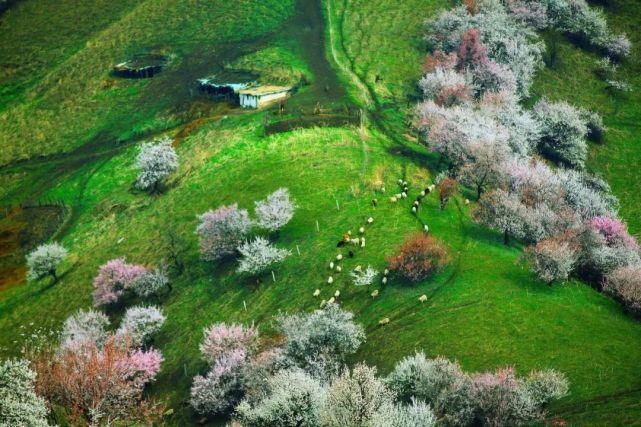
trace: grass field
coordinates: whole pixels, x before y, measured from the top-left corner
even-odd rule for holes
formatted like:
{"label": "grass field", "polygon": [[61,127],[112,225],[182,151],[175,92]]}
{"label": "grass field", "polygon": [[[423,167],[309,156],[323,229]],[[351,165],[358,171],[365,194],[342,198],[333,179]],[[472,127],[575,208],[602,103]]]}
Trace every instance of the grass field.
{"label": "grass field", "polygon": [[[184,107],[183,98],[156,99],[163,83],[172,82],[166,92],[218,61],[187,59],[208,50],[248,54],[281,47],[289,35],[286,17],[294,14],[290,3],[275,1],[238,1],[232,11],[223,7],[227,2],[143,2],[106,5],[111,21],[87,23],[85,40],[75,33],[58,42],[68,47],[68,58],[37,65],[39,76],[16,73],[14,89],[1,92],[10,105],[0,113],[0,121],[23,114],[24,120],[0,131],[0,142],[14,149],[2,161],[72,149],[92,141],[99,129],[122,135],[123,145],[89,160],[84,153],[0,169],[1,199],[5,205],[31,200],[59,200],[71,207],[70,218],[57,236],[73,253],[63,267],[60,284],[20,283],[0,290],[0,357],[16,355],[23,338],[36,328],[57,328],[71,312],[91,305],[91,282],[102,262],[123,255],[131,262],[157,264],[167,256],[165,232],[172,229],[184,249],[185,273],[173,278],[174,291],[160,300],[168,320],[154,343],[166,356],[159,380],[150,389],[151,396],[166,400],[175,413],[166,423],[177,426],[195,423],[199,419],[184,405],[192,377],[204,369],[197,352],[204,327],[216,321],[256,322],[264,334],[274,334],[273,316],[282,311],[312,310],[320,301],[311,294],[319,287],[323,299],[341,289],[341,302],[367,330],[367,341],[354,359],[377,365],[384,374],[400,358],[417,350],[459,359],[466,370],[482,370],[513,363],[520,372],[549,367],[565,372],[571,381],[571,395],[552,408],[552,414],[578,425],[633,424],[641,415],[640,396],[641,324],[625,315],[615,303],[579,281],[550,288],[534,280],[520,261],[521,247],[504,247],[501,238],[472,222],[463,195],[455,197],[442,212],[433,194],[416,218],[409,211],[411,202],[392,204],[387,198],[396,191],[398,178],[408,179],[414,197],[431,179],[438,161],[403,130],[421,63],[422,19],[449,5],[448,1],[410,0],[402,2],[330,0],[334,46],[326,46],[354,103],[362,102],[359,92],[365,88],[375,99],[370,126],[298,130],[264,137],[262,112],[243,114],[207,103],[200,118],[182,127],[183,118],[162,125],[170,135],[178,135],[181,164],[164,195],[152,197],[130,190],[136,174],[133,165],[140,133],[131,134],[131,128],[170,116],[164,112]],[[235,201],[252,212],[253,202],[281,186],[287,186],[300,207],[292,221],[279,233],[278,244],[295,252],[274,273],[261,278],[261,284],[236,275],[233,264],[209,265],[199,260],[195,229],[198,213]],[[640,154],[634,144],[635,96],[609,104],[590,68],[593,57],[563,42],[566,56],[554,70],[545,70],[537,82],[536,92],[588,104],[603,113],[611,130],[604,146],[594,148],[590,167],[604,172],[622,202],[622,213],[637,234],[639,205],[630,197],[639,179],[630,167]],[[355,230],[371,215],[375,221],[366,231],[367,247],[345,262],[345,271],[358,264],[384,268],[384,260],[405,237],[428,223],[433,234],[448,245],[452,263],[438,276],[412,287],[392,280],[374,301],[368,294],[373,290],[352,287],[346,273],[327,286],[328,264],[337,254],[336,243],[346,230]],[[153,43],[178,54],[171,68],[148,82],[120,81],[115,89],[97,90],[116,56],[129,54]],[[316,52],[290,48],[287,64],[305,64],[314,81],[335,81],[313,57]],[[144,13],[152,16],[140,31],[145,43],[132,42],[110,47],[108,41]],[[0,38],[5,41],[4,19],[18,27],[41,0],[26,0],[2,19]],[[245,40],[241,28],[255,13],[266,17],[261,40]],[[612,22],[621,29],[632,28],[633,3],[620,1],[620,9],[612,12]],[[55,122],[43,115],[57,98],[68,104],[78,98],[77,112],[56,109]],[[67,78],[55,83],[70,72],[87,74],[91,95]],[[313,85],[296,101],[302,109],[324,92]],[[37,129],[53,132],[46,146],[28,136]],[[631,83],[637,86],[638,61],[623,67]],[[176,21],[154,35],[153,19]],[[102,66],[99,72],[90,67],[76,70],[82,57]],[[33,50],[49,50],[45,38]],[[383,316],[392,319],[386,327],[377,326]],[[125,310],[121,307],[110,312],[115,320]],[[552,79],[569,84],[560,92]],[[430,298],[422,305],[417,298],[424,293]],[[110,53],[97,54],[101,45]],[[178,33],[175,44],[167,38]],[[338,89],[333,99],[343,99]],[[387,193],[377,191],[383,183]]]}

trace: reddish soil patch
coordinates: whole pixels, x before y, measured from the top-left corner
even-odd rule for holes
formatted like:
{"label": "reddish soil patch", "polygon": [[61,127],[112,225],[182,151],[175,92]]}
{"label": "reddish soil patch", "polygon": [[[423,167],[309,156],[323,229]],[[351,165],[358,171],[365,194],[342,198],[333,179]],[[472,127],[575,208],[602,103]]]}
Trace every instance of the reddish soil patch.
{"label": "reddish soil patch", "polygon": [[40,206],[38,207],[8,207],[0,208],[0,291],[24,281],[26,269],[24,259],[26,253],[40,243],[51,237],[64,219],[65,209],[59,206]]}

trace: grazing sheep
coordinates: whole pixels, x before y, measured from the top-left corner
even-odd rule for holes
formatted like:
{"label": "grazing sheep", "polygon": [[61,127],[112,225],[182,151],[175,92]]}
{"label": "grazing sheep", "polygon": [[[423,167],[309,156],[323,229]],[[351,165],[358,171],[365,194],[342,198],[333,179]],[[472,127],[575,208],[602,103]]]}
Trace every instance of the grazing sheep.
{"label": "grazing sheep", "polygon": [[337,271],[335,272],[340,272],[342,271],[342,267],[340,266],[336,266],[335,270]]}
{"label": "grazing sheep", "polygon": [[401,193],[401,198],[405,199],[406,197],[407,199],[407,194],[405,191]]}
{"label": "grazing sheep", "polygon": [[314,297],[318,297],[320,294],[320,290],[318,289],[316,289],[313,294]]}
{"label": "grazing sheep", "polygon": [[327,304],[332,304],[336,302],[334,301],[336,301],[334,297],[331,297],[327,302]]}
{"label": "grazing sheep", "polygon": [[360,244],[360,238],[354,238],[356,239],[351,239],[350,242],[351,244],[358,245]]}
{"label": "grazing sheep", "polygon": [[428,297],[424,294],[419,297],[419,301],[422,303],[426,302],[428,298],[426,298]]}
{"label": "grazing sheep", "polygon": [[401,179],[398,180],[399,185],[403,185],[403,180]]}
{"label": "grazing sheep", "polygon": [[425,197],[426,195],[426,191],[424,190],[422,191],[421,191],[420,195],[421,197]]}
{"label": "grazing sheep", "polygon": [[361,265],[357,265],[354,269],[355,272],[359,272],[362,271],[362,267]]}
{"label": "grazing sheep", "polygon": [[332,284],[334,280],[332,276],[329,276],[328,280],[327,281],[328,284]]}
{"label": "grazing sheep", "polygon": [[382,193],[385,193],[386,190],[385,186],[382,186],[380,190]]}
{"label": "grazing sheep", "polygon": [[329,263],[329,267],[330,269],[334,269],[334,263],[333,261]]}
{"label": "grazing sheep", "polygon": [[374,221],[375,220],[371,217],[370,216],[367,220],[368,225],[369,224],[372,224]]}
{"label": "grazing sheep", "polygon": [[420,205],[420,201],[419,200],[415,200],[417,201],[414,201],[413,205],[417,207]]}
{"label": "grazing sheep", "polygon": [[391,198],[390,196],[390,202],[392,203],[396,203],[398,199],[397,198],[396,196],[392,196]]}
{"label": "grazing sheep", "polygon": [[323,299],[320,304],[320,308],[323,308],[327,303],[328,302],[324,299]]}
{"label": "grazing sheep", "polygon": [[417,209],[414,205],[411,209],[411,211],[414,215],[415,214],[417,213]]}
{"label": "grazing sheep", "polygon": [[435,186],[436,185],[432,184],[429,186],[428,187],[429,192],[433,192],[435,188]]}
{"label": "grazing sheep", "polygon": [[343,256],[342,254],[337,254],[336,259],[338,261],[342,260]]}
{"label": "grazing sheep", "polygon": [[383,277],[382,279],[382,283],[383,285],[387,284],[388,279],[387,277]]}
{"label": "grazing sheep", "polygon": [[372,201],[372,205],[375,207],[377,207],[378,203],[377,199],[373,199]]}
{"label": "grazing sheep", "polygon": [[379,325],[383,326],[389,323],[390,321],[391,320],[387,317],[384,318],[378,321]]}
{"label": "grazing sheep", "polygon": [[407,187],[408,185],[407,181],[403,181],[402,184],[403,187]]}
{"label": "grazing sheep", "polygon": [[468,205],[470,204],[470,200],[466,198],[465,200],[465,204]]}
{"label": "grazing sheep", "polygon": [[337,298],[340,296],[340,291],[338,290],[336,290],[334,294],[334,297]]}
{"label": "grazing sheep", "polygon": [[429,228],[427,224],[425,224],[423,228],[425,233],[428,233],[429,232]]}
{"label": "grazing sheep", "polygon": [[361,243],[360,247],[363,248],[365,248],[365,238],[363,238],[365,237],[361,238]]}
{"label": "grazing sheep", "polygon": [[372,298],[374,298],[378,297],[379,293],[379,290],[375,290],[370,294]]}
{"label": "grazing sheep", "polygon": [[359,229],[359,233],[362,234],[365,232],[365,228],[364,227],[360,227]]}
{"label": "grazing sheep", "polygon": [[383,273],[385,275],[383,276],[388,276],[389,274],[389,269],[386,268]]}

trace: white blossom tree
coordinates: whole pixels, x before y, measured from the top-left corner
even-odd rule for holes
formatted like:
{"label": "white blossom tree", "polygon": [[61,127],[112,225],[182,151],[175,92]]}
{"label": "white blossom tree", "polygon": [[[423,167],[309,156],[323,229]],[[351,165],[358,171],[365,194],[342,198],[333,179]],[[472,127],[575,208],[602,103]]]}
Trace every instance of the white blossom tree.
{"label": "white blossom tree", "polygon": [[251,229],[253,224],[249,217],[247,210],[238,208],[236,203],[229,206],[222,206],[215,210],[206,212],[200,216],[200,223],[197,228],[196,231],[200,239],[200,247],[202,258],[208,261],[216,261],[227,256],[234,254],[246,238]]}
{"label": "white blossom tree", "polygon": [[116,334],[121,337],[131,340],[133,345],[141,345],[148,341],[152,335],[159,331],[166,319],[166,318],[159,308],[152,306],[148,307],[136,306],[127,309]]}
{"label": "white blossom tree", "polygon": [[255,211],[258,225],[270,231],[277,231],[289,222],[293,216],[296,206],[290,198],[289,190],[286,188],[280,188],[263,200],[255,202]]}
{"label": "white blossom tree", "polygon": [[372,284],[377,276],[378,276],[379,272],[369,265],[368,265],[366,269],[364,270],[361,269],[352,271],[350,274],[352,277],[354,285],[359,286],[368,286]]}
{"label": "white blossom tree", "polygon": [[242,256],[237,271],[240,273],[247,273],[253,275],[259,274],[265,271],[274,265],[282,261],[292,253],[288,250],[274,247],[268,240],[262,237],[256,237],[254,240],[248,241],[241,245],[238,250]]}
{"label": "white blossom tree", "polygon": [[100,348],[105,342],[108,337],[107,329],[110,323],[108,317],[101,312],[93,310],[80,310],[67,318],[63,325],[61,333],[61,338],[60,349],[72,349],[90,346],[93,344]]}
{"label": "white blossom tree", "polygon": [[48,410],[45,399],[36,395],[34,384],[36,377],[36,373],[30,369],[28,360],[8,360],[0,362],[0,426],[19,426],[42,427],[50,426],[47,420]]}
{"label": "white blossom tree", "polygon": [[172,145],[172,141],[168,136],[158,141],[150,142],[143,144],[136,159],[136,166],[139,172],[136,182],[136,186],[138,189],[152,193],[160,192],[164,180],[178,168],[178,156]]}
{"label": "white blossom tree", "polygon": [[57,283],[58,279],[56,270],[59,265],[64,259],[68,255],[68,251],[61,245],[55,242],[40,245],[26,256],[28,270],[27,275],[27,280],[37,280],[49,275],[53,278],[53,283]]}

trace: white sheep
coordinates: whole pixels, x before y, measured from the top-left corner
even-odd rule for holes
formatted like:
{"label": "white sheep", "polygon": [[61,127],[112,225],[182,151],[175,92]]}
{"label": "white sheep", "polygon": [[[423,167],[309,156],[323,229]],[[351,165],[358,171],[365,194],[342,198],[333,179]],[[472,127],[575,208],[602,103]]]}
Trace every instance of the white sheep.
{"label": "white sheep", "polygon": [[336,290],[334,294],[334,297],[337,298],[340,296],[340,291],[338,290]]}
{"label": "white sheep", "polygon": [[417,209],[416,206],[413,206],[411,210],[412,213],[415,214],[417,213]]}
{"label": "white sheep", "polygon": [[362,271],[362,267],[361,265],[357,265],[354,269],[355,272],[359,272]]}
{"label": "white sheep", "polygon": [[382,283],[383,285],[387,284],[388,279],[386,279],[388,278],[384,276],[382,279]]}
{"label": "white sheep", "polygon": [[338,255],[337,253],[336,260],[338,261],[342,260],[343,256],[343,255],[339,253]]}
{"label": "white sheep", "polygon": [[470,200],[466,198],[465,201],[465,205],[469,205],[470,204]]}
{"label": "white sheep", "polygon": [[320,308],[323,308],[327,303],[328,302],[324,299],[323,299],[320,304]]}
{"label": "white sheep", "polygon": [[386,317],[382,319],[377,323],[382,326],[388,324],[390,321],[391,320],[387,317]]}
{"label": "white sheep", "polygon": [[426,191],[424,190],[420,192],[420,196],[423,197],[427,196],[426,195]]}
{"label": "white sheep", "polygon": [[403,180],[401,179],[399,179],[398,182],[399,185],[403,185]]}
{"label": "white sheep", "polygon": [[401,196],[403,199],[407,198],[407,194],[406,192],[403,192],[402,191]]}
{"label": "white sheep", "polygon": [[428,297],[424,294],[419,297],[419,301],[422,303],[426,302],[428,298],[426,298]]}
{"label": "white sheep", "polygon": [[316,289],[313,294],[314,297],[318,297],[320,294],[320,290],[318,289]]}
{"label": "white sheep", "polygon": [[334,280],[332,276],[329,276],[328,280],[327,281],[328,284],[332,284]]}
{"label": "white sheep", "polygon": [[375,290],[370,294],[372,298],[374,298],[378,297],[379,293],[379,290]]}
{"label": "white sheep", "polygon": [[330,262],[329,267],[330,269],[334,269],[334,262],[332,262],[334,261]]}
{"label": "white sheep", "polygon": [[383,273],[385,275],[383,276],[388,276],[389,274],[389,269],[386,268]]}
{"label": "white sheep", "polygon": [[365,238],[363,238],[365,237],[361,238],[361,243],[360,247],[363,248],[365,248]]}
{"label": "white sheep", "polygon": [[432,192],[434,191],[435,187],[435,186],[436,185],[432,184],[428,186],[429,191]]}
{"label": "white sheep", "polygon": [[327,301],[327,304],[331,304],[335,303],[335,299],[336,298],[332,297]]}
{"label": "white sheep", "polygon": [[394,196],[398,199],[401,199],[402,197],[402,193],[398,193]]}
{"label": "white sheep", "polygon": [[391,198],[390,196],[390,202],[392,203],[396,203],[398,199],[397,198],[396,196],[392,196]]}
{"label": "white sheep", "polygon": [[429,231],[429,227],[426,223],[423,228],[425,233],[428,233]]}
{"label": "white sheep", "polygon": [[351,244],[358,245],[360,244],[360,238],[354,238],[356,239],[351,239],[350,242]]}
{"label": "white sheep", "polygon": [[340,266],[336,266],[335,270],[336,272],[340,272],[342,271],[342,267]]}
{"label": "white sheep", "polygon": [[362,234],[365,232],[365,228],[364,227],[360,227],[359,229],[359,233]]}
{"label": "white sheep", "polygon": [[367,220],[367,223],[370,224],[374,222],[374,221],[373,217],[369,217]]}
{"label": "white sheep", "polygon": [[408,185],[407,181],[403,181],[402,184],[403,187],[407,187]]}

